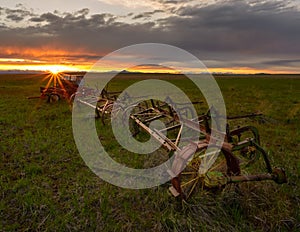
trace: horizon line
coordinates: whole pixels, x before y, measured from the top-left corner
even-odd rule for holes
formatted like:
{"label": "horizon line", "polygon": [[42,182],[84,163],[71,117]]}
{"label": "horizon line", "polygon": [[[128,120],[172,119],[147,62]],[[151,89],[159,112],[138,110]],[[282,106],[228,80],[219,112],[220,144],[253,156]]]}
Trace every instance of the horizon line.
{"label": "horizon line", "polygon": [[[204,72],[198,73],[190,72],[184,73],[164,72],[142,72],[138,71],[134,72],[125,70],[120,71],[120,72],[116,71],[90,72],[91,73],[96,73],[103,74],[107,73],[120,74],[151,74],[176,75],[187,75],[185,74],[194,75],[203,75],[207,74],[222,75],[300,75],[300,73],[267,73],[263,72],[253,73],[245,73],[225,72]],[[43,70],[0,70],[0,74],[46,74],[51,73],[51,71]],[[74,70],[65,70],[58,73],[60,73],[89,73],[89,71],[81,70],[76,71]]]}

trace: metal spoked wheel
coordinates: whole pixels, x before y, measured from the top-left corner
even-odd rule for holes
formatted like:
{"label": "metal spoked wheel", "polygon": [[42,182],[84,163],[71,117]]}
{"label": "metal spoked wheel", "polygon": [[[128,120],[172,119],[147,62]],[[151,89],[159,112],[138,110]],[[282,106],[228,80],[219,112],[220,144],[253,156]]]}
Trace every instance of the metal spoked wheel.
{"label": "metal spoked wheel", "polygon": [[[195,193],[197,189],[212,188],[219,188],[223,187],[226,183],[224,181],[224,176],[229,175],[236,175],[240,174],[239,164],[237,159],[228,149],[222,148],[220,153],[216,159],[211,167],[203,174],[198,171],[202,162],[209,163],[212,158],[214,154],[209,157],[210,152],[207,152],[208,147],[204,145],[202,148],[198,149],[192,157],[188,161],[186,166],[183,170],[177,177],[173,178],[171,182],[173,187],[176,191],[178,196],[180,195],[183,200],[186,200],[190,197]],[[185,162],[179,159],[175,160],[173,166],[179,167],[181,161],[183,165]]]}
{"label": "metal spoked wheel", "polygon": [[47,102],[51,103],[59,101],[61,97],[59,96],[61,95],[54,93],[50,93],[52,94],[49,94],[47,101]]}

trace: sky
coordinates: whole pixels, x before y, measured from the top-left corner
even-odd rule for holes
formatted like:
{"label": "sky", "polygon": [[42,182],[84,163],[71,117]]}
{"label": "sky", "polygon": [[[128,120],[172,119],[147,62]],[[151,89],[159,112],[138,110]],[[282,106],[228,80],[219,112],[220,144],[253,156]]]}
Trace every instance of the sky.
{"label": "sky", "polygon": [[[187,0],[183,1],[173,0],[76,0],[19,0],[15,1],[7,0],[1,0],[0,5],[0,70],[89,70],[94,63],[107,54],[116,50],[130,45],[142,43],[162,43],[176,46],[189,52],[202,61],[211,72],[234,73],[300,73],[300,0],[268,0],[264,1],[252,0],[211,0],[201,1]],[[149,65],[134,67],[134,71],[145,71]],[[196,68],[190,67],[190,72],[198,72]],[[121,60],[126,63],[126,58]]]}

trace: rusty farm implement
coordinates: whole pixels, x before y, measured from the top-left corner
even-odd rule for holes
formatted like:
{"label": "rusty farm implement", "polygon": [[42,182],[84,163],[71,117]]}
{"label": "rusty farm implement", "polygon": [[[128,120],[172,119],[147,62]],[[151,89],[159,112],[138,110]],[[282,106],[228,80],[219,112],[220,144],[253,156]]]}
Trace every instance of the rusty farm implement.
{"label": "rusty farm implement", "polygon": [[[194,102],[190,104],[178,103],[170,97],[166,97],[164,101],[152,99],[142,100],[144,96],[133,97],[123,92],[121,97],[119,92],[110,92],[104,89],[96,98],[94,94],[90,95],[84,89],[74,95],[82,96],[75,101],[78,106],[83,105],[93,108],[104,125],[109,124],[111,119],[118,118],[117,123],[122,125],[118,128],[123,128],[123,124],[129,123],[131,134],[134,136],[140,133],[146,133],[156,140],[163,149],[167,151],[170,157],[174,155],[171,167],[168,172],[171,178],[171,184],[170,191],[175,197],[179,197],[185,200],[189,198],[198,189],[219,189],[231,184],[254,181],[272,180],[279,184],[287,182],[285,171],[281,168],[273,167],[267,153],[261,145],[260,136],[258,130],[252,126],[242,126],[237,128],[231,129],[228,122],[225,133],[216,131],[209,125],[223,118],[230,122],[244,118],[260,117],[262,114],[252,114],[241,116],[228,117],[221,115],[212,107],[205,114],[193,115],[190,105],[201,104],[201,102]],[[248,174],[248,168],[258,161],[260,159],[265,171],[257,174]],[[166,126],[161,128],[159,123],[155,128],[153,122],[158,120]],[[205,164],[212,164],[207,166],[210,168],[205,169]],[[216,156],[216,147],[220,154]],[[222,136],[224,138],[221,142],[219,141]],[[193,133],[184,133],[187,131]]]}
{"label": "rusty farm implement", "polygon": [[46,99],[47,102],[53,102],[57,101],[61,99],[65,99],[67,100],[72,99],[72,98],[76,92],[80,83],[84,76],[82,73],[69,72],[67,73],[59,73],[55,74],[51,73],[47,75],[44,79],[48,79],[48,81],[45,87],[40,87],[40,96],[28,97],[28,99],[32,99],[37,98]]}

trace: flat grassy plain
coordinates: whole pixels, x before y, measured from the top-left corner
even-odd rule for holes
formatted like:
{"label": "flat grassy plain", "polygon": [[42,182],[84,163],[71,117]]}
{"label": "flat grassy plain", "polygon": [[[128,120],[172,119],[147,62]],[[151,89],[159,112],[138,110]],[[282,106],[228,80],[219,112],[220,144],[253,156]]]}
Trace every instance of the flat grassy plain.
{"label": "flat grassy plain", "polygon": [[[66,101],[48,104],[45,100],[37,99],[27,100],[26,96],[39,96],[39,87],[47,84],[41,81],[45,75],[0,75],[0,227],[0,231],[300,231],[300,86],[300,76],[269,75],[255,76],[217,76],[216,78],[225,99],[228,115],[236,115],[257,112],[263,113],[264,117],[259,119],[249,119],[237,122],[257,126],[260,132],[262,145],[268,152],[273,165],[285,168],[289,183],[281,185],[271,182],[241,183],[239,191],[232,187],[227,187],[221,192],[215,193],[203,191],[195,195],[186,203],[182,203],[172,197],[168,191],[169,183],[158,187],[142,190],[123,189],[104,182],[87,167],[78,152],[72,135],[72,109]],[[99,120],[99,128],[102,139],[109,147],[110,151],[116,155],[125,156],[135,164],[129,153],[121,151],[114,143],[108,126],[101,126]],[[110,85],[111,90],[119,90],[142,78],[158,76],[152,75],[126,75],[121,76]],[[181,76],[163,75],[159,79],[166,79],[188,93],[192,84]],[[250,171],[257,172],[265,172],[260,162]],[[202,97],[195,92],[187,94],[194,100],[201,100]]]}

